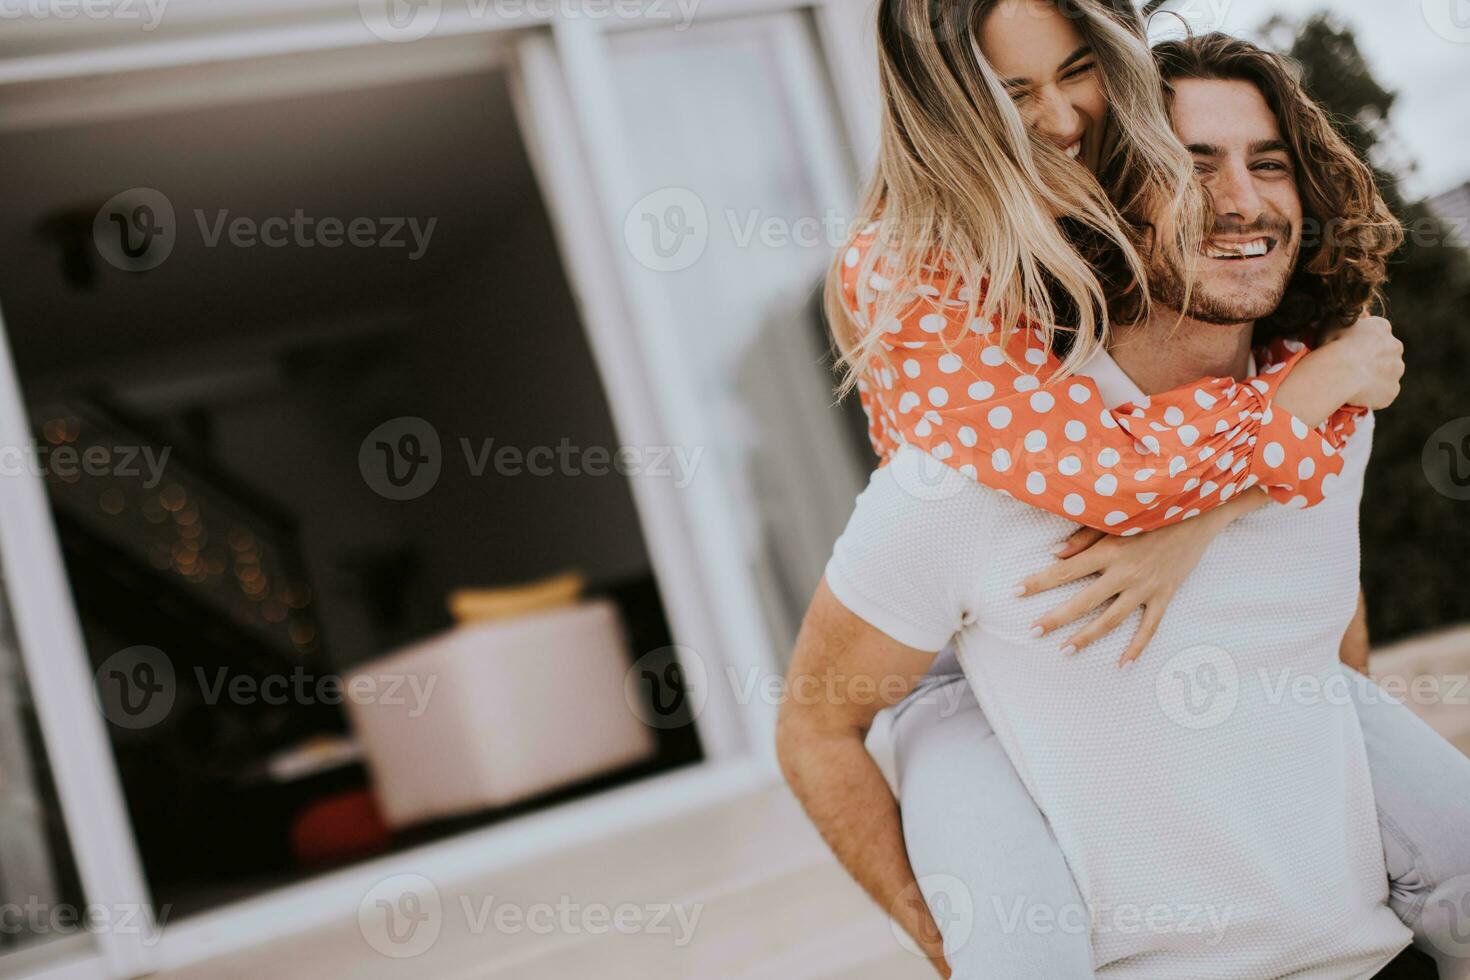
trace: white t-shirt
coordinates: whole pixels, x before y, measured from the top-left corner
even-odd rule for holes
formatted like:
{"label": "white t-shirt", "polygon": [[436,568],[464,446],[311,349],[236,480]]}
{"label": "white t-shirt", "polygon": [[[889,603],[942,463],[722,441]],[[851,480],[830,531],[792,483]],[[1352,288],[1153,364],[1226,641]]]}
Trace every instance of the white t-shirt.
{"label": "white t-shirt", "polygon": [[[1354,978],[1371,976],[1411,941],[1411,934],[1386,906],[1387,880],[1361,729],[1336,667],[1340,640],[1356,607],[1359,576],[1357,511],[1373,425],[1370,414],[1344,449],[1344,470],[1321,504],[1303,511],[1272,503],[1226,527],[1179,590],[1152,642],[1138,662],[1121,670],[1116,664],[1138,625],[1139,613],[1071,659],[1057,648],[1081,623],[1042,639],[1030,637],[1031,623],[1087,586],[1089,579],[1024,599],[1013,595],[1016,584],[1055,561],[1050,550],[1077,525],[971,481],[914,448],[904,448],[870,479],[826,569],[828,586],[852,612],[902,644],[937,652],[954,638],[962,666],[998,738],[1049,821],[1093,917],[1094,962],[1100,976],[1123,978]],[[1144,396],[1104,352],[1085,367],[1111,406]],[[989,908],[979,882],[976,909]]]}

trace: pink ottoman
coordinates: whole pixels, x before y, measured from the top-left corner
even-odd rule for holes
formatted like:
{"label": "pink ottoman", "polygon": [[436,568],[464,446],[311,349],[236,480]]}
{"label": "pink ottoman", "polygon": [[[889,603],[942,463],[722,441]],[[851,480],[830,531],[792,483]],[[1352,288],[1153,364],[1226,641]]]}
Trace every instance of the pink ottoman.
{"label": "pink ottoman", "polygon": [[598,600],[508,619],[458,627],[359,667],[344,678],[346,702],[373,777],[378,804],[388,825],[395,828],[510,803],[648,758],[656,748],[651,732],[629,709],[623,693],[624,674],[630,662],[617,612],[610,602]]}

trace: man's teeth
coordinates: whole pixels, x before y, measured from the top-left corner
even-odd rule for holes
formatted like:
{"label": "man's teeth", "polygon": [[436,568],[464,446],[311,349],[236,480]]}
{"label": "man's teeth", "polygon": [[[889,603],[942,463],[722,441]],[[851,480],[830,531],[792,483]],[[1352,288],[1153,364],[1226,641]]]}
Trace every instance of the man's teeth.
{"label": "man's teeth", "polygon": [[1208,258],[1225,259],[1259,257],[1266,255],[1271,249],[1270,239],[1264,237],[1243,243],[1210,243],[1205,250]]}

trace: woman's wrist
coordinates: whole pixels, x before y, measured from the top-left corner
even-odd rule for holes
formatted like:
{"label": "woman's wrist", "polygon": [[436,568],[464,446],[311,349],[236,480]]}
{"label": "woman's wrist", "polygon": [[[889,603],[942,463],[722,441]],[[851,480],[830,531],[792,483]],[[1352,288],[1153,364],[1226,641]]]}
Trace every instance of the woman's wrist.
{"label": "woman's wrist", "polygon": [[1274,397],[1275,405],[1301,420],[1314,429],[1328,420],[1336,411],[1352,401],[1360,388],[1362,382],[1351,344],[1348,340],[1328,344],[1308,353],[1279,385]]}
{"label": "woman's wrist", "polygon": [[1260,508],[1270,502],[1270,496],[1260,487],[1253,487],[1248,490],[1238,493],[1225,503],[1218,507],[1201,515],[1199,519],[1206,521],[1206,528],[1213,537],[1234,521]]}

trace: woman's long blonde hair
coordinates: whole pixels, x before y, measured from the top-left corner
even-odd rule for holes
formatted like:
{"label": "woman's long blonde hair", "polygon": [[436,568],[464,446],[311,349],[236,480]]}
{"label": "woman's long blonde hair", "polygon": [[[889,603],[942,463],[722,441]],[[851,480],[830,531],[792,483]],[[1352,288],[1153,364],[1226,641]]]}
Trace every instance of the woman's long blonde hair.
{"label": "woman's long blonde hair", "polygon": [[[949,265],[937,303],[964,302],[966,324],[978,317],[1001,325],[1001,348],[1019,326],[1041,329],[1048,349],[1057,349],[1058,332],[1072,334],[1061,372],[1071,373],[1106,340],[1110,315],[1133,321],[1148,313],[1147,275],[1150,259],[1168,261],[1196,253],[1204,234],[1209,209],[1193,175],[1193,160],[1172,132],[1159,76],[1136,17],[1125,1],[1056,0],[1091,48],[1111,114],[1099,174],[1095,176],[1028,129],[996,73],[979,51],[980,25],[1001,0],[879,0],[877,30],[883,110],[877,167],[864,190],[854,226],[874,234],[857,272],[858,322],[851,322],[842,286],[846,248],[840,251],[825,280],[824,304],[845,368],[841,390],[845,392],[882,352],[882,328],[916,300],[912,282],[940,261]],[[879,261],[892,288],[878,292],[870,308],[865,302]]]}

